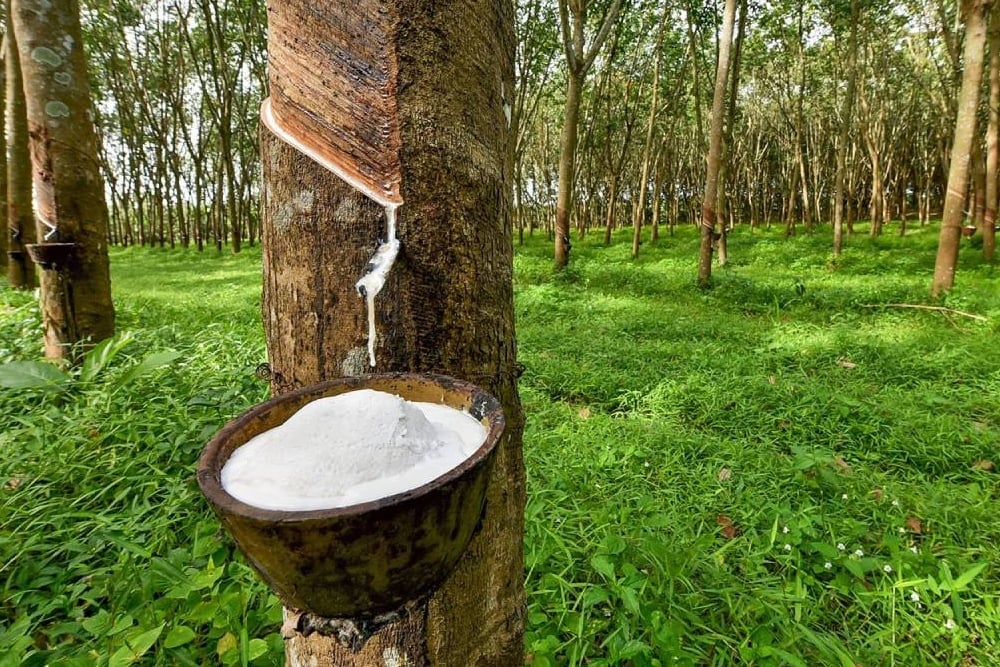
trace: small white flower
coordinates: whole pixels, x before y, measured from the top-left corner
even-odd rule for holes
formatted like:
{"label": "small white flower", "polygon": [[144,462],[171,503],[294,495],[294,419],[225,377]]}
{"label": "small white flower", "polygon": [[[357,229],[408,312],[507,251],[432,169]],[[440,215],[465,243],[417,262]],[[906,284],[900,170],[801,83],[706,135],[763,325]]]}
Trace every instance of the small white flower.
{"label": "small white flower", "polygon": [[884,572],[888,573],[887,574],[892,572],[893,570],[892,566],[889,564],[885,564],[883,567]]}
{"label": "small white flower", "polygon": [[650,463],[648,461],[644,463],[644,468],[648,468],[650,467]]}
{"label": "small white flower", "polygon": [[899,501],[897,499],[893,499],[891,503],[893,507],[899,507],[900,505]]}
{"label": "small white flower", "polygon": [[833,566],[831,562],[828,561],[824,563],[824,568],[828,570],[830,570],[832,567]]}
{"label": "small white flower", "polygon": [[786,552],[790,552],[792,549],[792,545],[791,545],[787,543],[783,547]]}
{"label": "small white flower", "polygon": [[945,630],[952,630],[956,628],[957,626],[953,619],[950,618],[945,621],[944,626]]}
{"label": "small white flower", "polygon": [[901,534],[905,534],[907,531],[905,527],[900,526],[897,531]]}
{"label": "small white flower", "polygon": [[842,500],[848,500],[848,494],[844,493],[846,494],[842,494]]}
{"label": "small white flower", "polygon": [[918,592],[914,591],[910,593],[910,599],[914,602],[918,602],[920,601],[920,597]]}
{"label": "small white flower", "polygon": [[790,531],[789,527],[787,525],[783,527],[782,532],[784,534],[788,534]]}
{"label": "small white flower", "polygon": [[919,552],[918,546],[914,545],[909,548],[909,549],[912,553],[916,554],[920,553]]}
{"label": "small white flower", "polygon": [[864,556],[864,554],[863,550],[859,548],[853,553],[856,557],[860,558]]}
{"label": "small white flower", "polygon": [[846,547],[844,543],[838,543],[837,545],[837,549],[841,551],[843,551],[847,548]]}

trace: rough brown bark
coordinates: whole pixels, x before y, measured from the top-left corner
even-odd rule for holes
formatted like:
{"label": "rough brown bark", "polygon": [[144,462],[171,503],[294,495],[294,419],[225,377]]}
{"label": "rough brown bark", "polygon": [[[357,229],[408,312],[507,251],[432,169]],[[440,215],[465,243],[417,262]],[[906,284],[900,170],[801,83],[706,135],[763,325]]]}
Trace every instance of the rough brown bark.
{"label": "rough brown bark", "polygon": [[985,53],[987,20],[992,3],[984,0],[971,0],[964,4],[966,30],[964,52],[964,69],[957,108],[956,125],[952,149],[947,188],[931,291],[932,296],[937,297],[951,290],[953,286],[960,244],[964,204],[969,173],[972,144],[975,139],[977,113]]}
{"label": "rough brown bark", "polygon": [[6,62],[5,67],[7,83],[6,98],[7,170],[7,198],[5,234],[8,240],[7,252],[9,259],[7,270],[9,284],[15,289],[29,289],[36,285],[35,266],[23,247],[35,241],[35,232],[32,207],[32,189],[26,111],[19,56],[10,11],[10,0],[7,0]]}
{"label": "rough brown bark", "polygon": [[990,92],[988,115],[986,171],[986,197],[984,223],[981,229],[983,237],[983,253],[985,261],[994,262],[998,200],[1000,196],[998,189],[998,168],[1000,168],[1000,12],[993,11],[991,17],[989,28],[990,70],[989,88]]}
{"label": "rough brown bark", "polygon": [[591,44],[585,48],[586,3],[559,1],[561,32],[567,67],[567,87],[564,122],[560,147],[558,188],[555,227],[554,266],[559,271],[568,265],[570,248],[569,229],[574,200],[576,156],[579,122],[579,113],[586,76],[597,55],[617,21],[623,0],[614,0],[603,20]]}
{"label": "rough brown bark", "polygon": [[20,56],[26,97],[39,241],[77,244],[66,263],[42,272],[41,301],[45,330],[45,354],[51,358],[67,358],[80,352],[79,343],[94,343],[114,334],[114,311],[111,299],[107,239],[107,212],[103,182],[99,170],[97,140],[92,120],[89,84],[79,17],[79,4],[74,0],[54,0],[42,4],[28,0],[12,0],[12,13]]}
{"label": "rough brown bark", "polygon": [[[287,645],[289,664],[344,665],[387,665],[387,651],[413,658],[411,646],[426,646],[429,665],[521,665],[523,658],[523,576],[522,553],[524,474],[521,453],[522,414],[516,388],[516,356],[513,327],[509,133],[502,107],[501,87],[513,91],[513,6],[496,0],[446,1],[431,5],[413,0],[333,6],[302,0],[270,4],[272,21],[299,5],[344,27],[358,11],[377,22],[405,16],[406,22],[377,24],[367,32],[389,31],[385,45],[357,44],[367,36],[346,33],[352,47],[374,47],[368,58],[396,60],[387,89],[395,90],[394,110],[384,106],[372,122],[398,125],[398,191],[402,199],[397,228],[402,250],[382,292],[375,300],[378,329],[375,370],[368,367],[365,302],[353,288],[386,228],[382,207],[264,128],[261,139],[264,174],[264,320],[274,391],[372,370],[446,373],[475,383],[494,393],[503,403],[508,422],[489,487],[484,525],[456,570],[429,602],[426,632],[417,627],[388,626],[356,654],[329,637],[291,638]],[[302,73],[278,68],[284,77],[270,82],[274,100],[290,99]],[[337,38],[335,29],[303,34],[299,21],[287,35],[322,47]],[[354,111],[329,105],[310,111],[330,123],[348,127],[358,118],[339,118]],[[362,168],[327,142],[321,148],[357,175]],[[297,126],[314,143],[324,142],[325,129],[308,129],[301,118]],[[282,109],[284,121],[301,112],[290,103]],[[270,30],[272,64],[279,32]],[[385,200],[392,194],[390,187],[375,193]]]}
{"label": "rough brown bark", "polygon": [[713,102],[709,151],[707,159],[707,170],[700,228],[700,237],[698,283],[700,288],[710,287],[711,273],[712,244],[715,232],[717,192],[723,134],[723,116],[731,47],[735,18],[736,0],[726,0],[722,29],[719,42],[717,72]]}
{"label": "rough brown bark", "polygon": [[[2,142],[4,147],[0,154],[0,211],[7,211],[7,141]],[[0,233],[0,273],[6,274],[8,259],[7,253],[9,233]],[[0,99],[6,100],[6,67],[0,67]],[[9,31],[5,29],[3,41],[0,51],[4,51],[2,55],[5,60],[8,46],[7,36]],[[5,11],[5,16],[10,14]],[[0,126],[4,125],[0,121]]]}
{"label": "rough brown bark", "polygon": [[841,254],[843,247],[844,213],[844,198],[846,175],[846,159],[852,119],[857,77],[858,0],[851,0],[851,11],[847,66],[847,84],[845,96],[842,102],[838,137],[834,191],[833,252],[835,258]]}
{"label": "rough brown bark", "polygon": [[[318,633],[313,633],[308,636],[292,629],[286,630],[286,667],[346,667],[354,665],[398,667],[426,667],[430,666],[427,641],[427,605],[425,600],[414,604],[400,619],[383,627],[373,634],[356,653],[345,650],[340,643]],[[287,626],[290,613],[285,609]]]}

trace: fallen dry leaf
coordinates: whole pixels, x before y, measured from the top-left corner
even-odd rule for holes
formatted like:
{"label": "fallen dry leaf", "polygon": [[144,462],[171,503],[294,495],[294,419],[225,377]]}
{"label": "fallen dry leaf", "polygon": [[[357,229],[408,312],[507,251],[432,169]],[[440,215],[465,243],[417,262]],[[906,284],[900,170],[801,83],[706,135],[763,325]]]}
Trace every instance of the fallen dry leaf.
{"label": "fallen dry leaf", "polygon": [[584,407],[578,411],[578,415],[581,419],[586,420],[591,416],[591,412],[589,407]]}
{"label": "fallen dry leaf", "polygon": [[857,364],[843,357],[837,359],[837,364],[841,367],[847,369],[852,369],[857,367]]}
{"label": "fallen dry leaf", "polygon": [[884,493],[882,489],[877,488],[872,491],[872,495],[875,501],[879,501],[883,499]]}
{"label": "fallen dry leaf", "polygon": [[841,473],[848,474],[851,472],[851,467],[842,457],[838,456],[834,460],[834,464]]}
{"label": "fallen dry leaf", "polygon": [[720,527],[723,536],[728,539],[733,539],[739,535],[741,531],[739,527],[727,516],[722,514],[718,514],[716,519],[717,523]]}
{"label": "fallen dry leaf", "polygon": [[769,374],[768,379],[769,384],[774,385],[776,384],[777,380],[775,376],[774,375],[770,375]]}
{"label": "fallen dry leaf", "polygon": [[727,467],[723,467],[719,470],[717,478],[721,482],[728,481],[732,476],[732,471]]}
{"label": "fallen dry leaf", "polygon": [[922,523],[920,519],[916,517],[910,516],[906,521],[906,527],[913,533],[918,534],[922,534]]}
{"label": "fallen dry leaf", "polygon": [[4,488],[11,491],[15,490],[21,486],[23,479],[14,477],[10,479],[5,483]]}
{"label": "fallen dry leaf", "polygon": [[977,461],[972,465],[972,469],[977,470],[988,472],[994,472],[996,468],[993,461],[984,459]]}

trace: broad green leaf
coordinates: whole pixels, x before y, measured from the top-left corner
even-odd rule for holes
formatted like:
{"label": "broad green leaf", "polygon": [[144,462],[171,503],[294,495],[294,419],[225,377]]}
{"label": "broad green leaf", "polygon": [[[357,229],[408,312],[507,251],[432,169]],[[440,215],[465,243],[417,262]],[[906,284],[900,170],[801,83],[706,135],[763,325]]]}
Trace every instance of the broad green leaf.
{"label": "broad green leaf", "polygon": [[164,648],[175,648],[188,643],[195,638],[196,634],[193,629],[187,626],[179,625],[172,628],[168,633],[164,641]]}
{"label": "broad green leaf", "polygon": [[614,580],[615,576],[615,569],[613,563],[603,556],[599,555],[592,557],[590,562],[592,567],[607,580]]}
{"label": "broad green leaf", "polygon": [[50,363],[37,361],[15,361],[0,365],[0,387],[11,389],[58,389],[70,379],[68,375]]}
{"label": "broad green leaf", "polygon": [[234,634],[230,632],[226,632],[217,642],[216,651],[217,655],[221,657],[225,654],[237,648],[238,644],[238,640]]}
{"label": "broad green leaf", "polygon": [[134,340],[132,334],[126,333],[118,336],[111,337],[100,342],[87,352],[84,358],[80,377],[82,381],[87,382],[92,381],[100,371],[107,367],[114,358],[128,345]]}
{"label": "broad green leaf", "polygon": [[116,621],[107,634],[112,635],[119,633],[130,628],[134,623],[134,619],[130,614],[125,614]]}
{"label": "broad green leaf", "polygon": [[988,563],[984,562],[973,566],[961,574],[951,582],[950,587],[951,591],[956,592],[960,592],[966,589],[973,580],[981,571],[987,567]]}
{"label": "broad green leaf", "polygon": [[110,628],[110,616],[105,610],[100,610],[97,614],[82,621],[81,624],[84,629],[93,634],[99,636],[103,636]]}
{"label": "broad green leaf", "polygon": [[132,664],[146,653],[156,642],[166,624],[162,624],[157,627],[143,632],[130,639],[126,639],[126,644],[113,653],[109,660],[109,667],[125,667]]}
{"label": "broad green leaf", "polygon": [[255,638],[250,640],[249,644],[248,657],[251,661],[266,654],[269,649],[265,640],[259,638]]}
{"label": "broad green leaf", "polygon": [[117,380],[117,386],[123,386],[159,368],[168,364],[181,357],[181,353],[175,350],[165,350],[146,355],[141,361],[124,372]]}

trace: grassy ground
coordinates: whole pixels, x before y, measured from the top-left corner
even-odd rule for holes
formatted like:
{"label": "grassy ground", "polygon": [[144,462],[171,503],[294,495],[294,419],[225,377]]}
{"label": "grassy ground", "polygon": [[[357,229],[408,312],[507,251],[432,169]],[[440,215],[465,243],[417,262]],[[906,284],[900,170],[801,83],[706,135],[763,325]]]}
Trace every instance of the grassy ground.
{"label": "grassy ground", "polygon": [[[685,228],[631,261],[625,236],[603,249],[596,235],[574,245],[571,271],[553,278],[548,243],[533,238],[516,256],[517,310],[529,480],[526,545],[529,661],[543,665],[990,665],[1000,663],[1000,487],[990,464],[1000,456],[1000,295],[996,274],[965,247],[956,290],[945,306],[987,317],[985,322],[960,315],[884,305],[926,303],[937,235],[933,229],[877,239],[856,238],[833,271],[826,234],[785,240],[776,231],[732,236],[730,267],[716,270],[715,288],[704,294],[693,287],[697,239]],[[0,665],[281,664],[278,606],[229,547],[196,491],[192,466],[207,435],[267,391],[252,370],[265,356],[259,320],[259,252],[235,257],[130,249],[112,251],[119,325],[136,339],[91,380],[76,378],[63,393],[0,393],[0,499]],[[0,289],[0,362],[38,354],[38,318],[29,296]],[[135,379],[128,372],[147,355],[168,349],[182,354],[173,364]]]}

